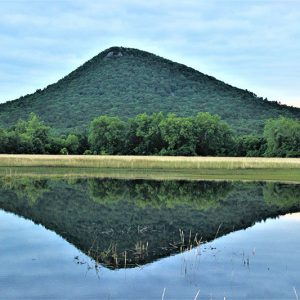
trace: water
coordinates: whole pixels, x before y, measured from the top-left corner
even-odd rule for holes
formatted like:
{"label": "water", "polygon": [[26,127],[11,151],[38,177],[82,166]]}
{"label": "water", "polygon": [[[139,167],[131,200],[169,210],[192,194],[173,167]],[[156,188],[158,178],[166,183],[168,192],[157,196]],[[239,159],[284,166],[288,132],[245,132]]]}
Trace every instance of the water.
{"label": "water", "polygon": [[26,178],[0,180],[0,299],[196,299],[293,299],[300,295],[300,257],[299,253],[300,239],[300,186],[277,183],[246,183],[124,180],[34,180]]}

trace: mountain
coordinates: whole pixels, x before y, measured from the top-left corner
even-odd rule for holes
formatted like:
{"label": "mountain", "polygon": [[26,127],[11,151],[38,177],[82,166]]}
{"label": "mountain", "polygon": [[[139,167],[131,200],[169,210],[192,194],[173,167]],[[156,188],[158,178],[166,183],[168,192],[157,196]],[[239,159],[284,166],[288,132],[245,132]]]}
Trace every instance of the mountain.
{"label": "mountain", "polygon": [[300,119],[300,109],[287,106],[258,97],[249,91],[236,88],[184,65],[168,60],[147,52],[135,49],[119,47],[112,47],[102,52],[56,83],[34,93],[0,105],[0,126],[7,127],[13,125],[19,118],[26,119],[30,112],[35,112],[48,124],[54,127],[58,132],[81,131],[85,129],[93,118],[100,115],[118,116],[123,118],[132,117],[140,113],[151,113],[155,112],[174,113],[180,116],[190,116],[202,111],[220,115],[222,119],[228,122],[238,133],[246,133],[261,132],[265,121],[270,118],[275,118],[282,116]]}

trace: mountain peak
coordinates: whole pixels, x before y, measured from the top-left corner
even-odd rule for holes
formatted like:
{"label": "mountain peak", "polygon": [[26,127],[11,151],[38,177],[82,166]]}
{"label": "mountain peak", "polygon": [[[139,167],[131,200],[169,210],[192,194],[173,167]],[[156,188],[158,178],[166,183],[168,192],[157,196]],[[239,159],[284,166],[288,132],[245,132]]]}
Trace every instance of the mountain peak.
{"label": "mountain peak", "polygon": [[121,57],[125,55],[126,55],[127,49],[123,47],[114,46],[107,49],[100,53],[101,56],[106,59],[107,58],[116,58]]}
{"label": "mountain peak", "polygon": [[155,112],[174,113],[180,116],[191,116],[202,111],[218,114],[240,133],[253,133],[261,131],[267,119],[282,116],[300,119],[300,109],[284,106],[258,97],[249,91],[236,88],[184,65],[169,60],[148,52],[132,48],[113,46],[100,53],[56,83],[34,93],[0,105],[0,126],[6,127],[13,125],[19,118],[26,119],[29,113],[33,112],[40,116],[45,122],[61,132],[85,130],[92,119],[100,115],[118,116],[124,118],[132,117],[143,112],[150,114]]}

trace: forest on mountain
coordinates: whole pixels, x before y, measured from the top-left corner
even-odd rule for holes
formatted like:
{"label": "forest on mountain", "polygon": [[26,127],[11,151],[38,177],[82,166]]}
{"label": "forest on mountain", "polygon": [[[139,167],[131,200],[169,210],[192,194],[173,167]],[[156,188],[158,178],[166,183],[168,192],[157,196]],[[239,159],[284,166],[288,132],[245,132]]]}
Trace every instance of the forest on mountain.
{"label": "forest on mountain", "polygon": [[[128,119],[144,113],[150,115],[161,112],[165,114],[173,113],[180,117],[185,117],[189,118],[201,112],[208,112],[213,115],[217,114],[228,123],[234,132],[240,135],[262,135],[266,121],[270,119],[277,119],[282,117],[300,120],[300,109],[286,106],[276,102],[272,102],[265,98],[258,97],[254,93],[234,87],[182,64],[176,63],[147,52],[135,49],[119,47],[112,47],[102,52],[56,83],[34,93],[6,103],[0,104],[0,127],[7,129],[17,123],[19,119],[26,119],[31,112],[39,116],[58,134],[67,134],[71,133],[82,134],[88,130],[91,120],[101,115],[120,118],[124,123]],[[254,143],[252,138],[252,142],[247,139],[246,143]]]}
{"label": "forest on mountain", "polygon": [[289,157],[300,157],[300,122],[296,120],[282,117],[278,119],[271,119],[267,121],[264,127],[263,135],[236,135],[231,127],[218,116],[207,113],[199,113],[192,117],[179,117],[173,114],[165,115],[161,112],[150,115],[143,114],[124,120],[117,117],[100,116],[92,120],[87,131],[79,134],[74,133],[60,134],[44,123],[36,114],[32,113],[26,121],[20,120],[14,125],[8,129],[0,129],[0,153],[17,154],[76,154],[97,155],[101,154],[118,155],[162,155],[185,156],[248,156]]}

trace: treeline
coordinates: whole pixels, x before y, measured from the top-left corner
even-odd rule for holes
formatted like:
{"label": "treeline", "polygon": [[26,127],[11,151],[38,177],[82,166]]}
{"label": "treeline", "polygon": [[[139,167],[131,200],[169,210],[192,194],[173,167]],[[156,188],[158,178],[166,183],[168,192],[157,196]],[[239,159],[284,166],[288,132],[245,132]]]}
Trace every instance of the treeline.
{"label": "treeline", "polygon": [[138,115],[125,121],[117,117],[101,116],[92,121],[87,132],[82,134],[57,135],[54,130],[49,127],[34,114],[30,114],[29,119],[25,121],[21,120],[8,130],[0,129],[0,153],[47,154],[80,154],[145,155],[224,156],[259,156],[300,157],[300,122],[293,119],[284,118],[272,119],[266,122],[262,136],[248,135],[241,136],[235,134],[228,124],[221,120],[219,116],[201,112],[193,117],[178,117],[173,114],[163,115],[163,113],[155,113],[151,115],[143,114]]}
{"label": "treeline", "polygon": [[43,123],[37,115],[31,113],[27,121],[20,120],[8,130],[0,129],[0,153],[15,154],[66,154],[70,153],[75,154],[82,154],[88,147],[87,138],[85,134],[82,135],[70,134],[66,136],[62,135],[60,136],[56,135],[53,129]]}

